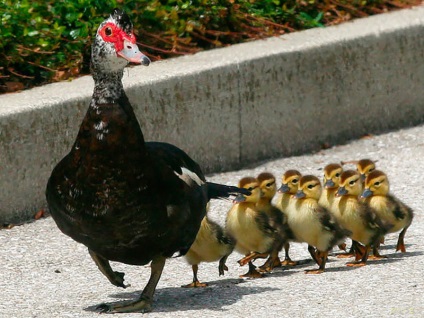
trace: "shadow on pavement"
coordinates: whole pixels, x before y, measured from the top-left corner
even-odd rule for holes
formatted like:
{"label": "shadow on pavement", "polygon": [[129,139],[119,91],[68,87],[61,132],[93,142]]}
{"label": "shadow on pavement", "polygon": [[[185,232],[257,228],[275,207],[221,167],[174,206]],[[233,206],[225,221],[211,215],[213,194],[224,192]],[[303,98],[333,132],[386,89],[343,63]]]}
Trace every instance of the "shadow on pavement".
{"label": "shadow on pavement", "polygon": [[[165,312],[184,311],[206,309],[216,311],[225,311],[225,307],[233,304],[240,300],[243,296],[258,294],[271,291],[278,290],[277,288],[265,287],[242,286],[245,280],[241,279],[224,279],[215,281],[208,282],[208,287],[202,288],[184,288],[178,287],[160,288],[156,290],[153,308],[153,312]],[[117,299],[124,299],[128,301],[136,300],[142,291],[131,292],[131,293],[126,292],[109,295]],[[99,304],[84,309],[85,311],[98,312],[97,308]],[[111,302],[107,304],[115,304],[120,302]]]}

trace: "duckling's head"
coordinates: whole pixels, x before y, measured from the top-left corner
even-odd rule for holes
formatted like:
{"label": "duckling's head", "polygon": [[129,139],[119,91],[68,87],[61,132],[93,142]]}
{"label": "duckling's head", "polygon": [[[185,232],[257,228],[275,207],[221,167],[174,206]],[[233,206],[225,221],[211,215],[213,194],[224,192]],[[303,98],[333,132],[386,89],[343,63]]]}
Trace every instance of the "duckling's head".
{"label": "duckling's head", "polygon": [[257,180],[259,183],[260,188],[262,197],[263,198],[271,200],[274,196],[276,192],[276,180],[274,175],[265,171],[257,176]]}
{"label": "duckling's head", "polygon": [[341,175],[343,171],[343,169],[341,165],[336,163],[332,163],[325,166],[324,171],[324,187],[328,189],[335,189],[339,186],[340,178]]}
{"label": "duckling's head", "polygon": [[283,193],[294,194],[297,192],[300,178],[301,178],[301,174],[299,171],[295,170],[288,170],[283,174],[282,179],[282,184],[280,188],[279,187],[278,192]]}
{"label": "duckling's head", "polygon": [[360,174],[363,182],[366,178],[372,171],[374,171],[376,168],[375,162],[369,159],[360,159],[356,164],[357,170]]}
{"label": "duckling's head", "polygon": [[360,196],[362,192],[363,187],[362,184],[361,176],[359,172],[354,170],[348,170],[343,172],[340,178],[340,186],[337,191],[336,196],[350,195],[351,196]]}
{"label": "duckling's head", "polygon": [[238,188],[243,188],[248,190],[252,193],[250,195],[246,195],[240,194],[234,199],[234,203],[249,202],[253,203],[257,203],[259,200],[261,196],[261,192],[259,187],[259,183],[256,178],[250,177],[245,177],[240,180],[238,184]]}
{"label": "duckling's head", "polygon": [[306,175],[301,178],[299,182],[299,189],[294,196],[299,199],[302,198],[311,198],[317,200],[319,200],[320,197],[322,192],[322,187],[320,181],[316,176],[310,175]]}
{"label": "duckling's head", "polygon": [[365,183],[365,188],[363,194],[362,192],[362,197],[365,198],[375,195],[385,196],[389,193],[389,189],[390,189],[387,175],[381,171],[377,170],[373,170],[366,178]]}

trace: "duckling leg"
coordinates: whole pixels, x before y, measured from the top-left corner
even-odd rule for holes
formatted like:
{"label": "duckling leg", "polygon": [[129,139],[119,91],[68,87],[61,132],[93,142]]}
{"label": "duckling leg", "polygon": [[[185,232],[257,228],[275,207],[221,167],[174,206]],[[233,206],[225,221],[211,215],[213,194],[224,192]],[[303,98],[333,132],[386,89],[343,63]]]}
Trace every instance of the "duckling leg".
{"label": "duckling leg", "polygon": [[317,254],[317,253],[314,247],[310,245],[308,245],[308,250],[311,256],[315,262],[319,265],[321,265],[321,261]]}
{"label": "duckling leg", "polygon": [[352,243],[351,247],[347,253],[342,253],[337,255],[337,258],[349,258],[355,256],[356,252],[355,254],[356,249],[355,249],[358,243],[357,241],[352,240]]}
{"label": "duckling leg", "polygon": [[407,230],[409,226],[407,226],[401,231],[399,235],[397,244],[396,248],[396,252],[400,250],[403,253],[407,252],[406,251],[405,245],[404,242],[404,237]]}
{"label": "duckling leg", "polygon": [[224,271],[228,271],[228,267],[226,265],[226,261],[228,257],[228,255],[227,255],[223,257],[222,257],[219,262],[218,271],[219,269],[219,276],[224,275]]}
{"label": "duckling leg", "polygon": [[125,273],[121,272],[113,271],[108,260],[99,255],[92,251],[93,250],[88,249],[89,254],[92,258],[99,269],[108,279],[112,284],[118,287],[126,288],[130,286],[130,284],[124,284],[124,277]]}
{"label": "duckling leg", "polygon": [[281,248],[281,245],[277,246],[279,247],[274,248],[271,252],[269,257],[265,263],[261,266],[259,268],[261,272],[270,272],[276,267],[281,267],[281,261],[278,255],[279,252]]}
{"label": "duckling leg", "polygon": [[297,265],[297,262],[291,260],[290,255],[289,257],[289,252],[290,244],[287,242],[284,246],[285,254],[285,258],[283,262],[281,262],[281,265],[286,266],[293,266]]}
{"label": "duckling leg", "polygon": [[102,304],[97,307],[101,312],[106,313],[119,313],[142,312],[150,312],[152,308],[153,298],[156,287],[158,282],[160,278],[165,264],[166,258],[161,256],[151,261],[151,275],[149,280],[147,284],[141,294],[138,300],[129,303],[127,302],[123,302],[112,304]]}
{"label": "duckling leg", "polygon": [[359,260],[353,261],[355,262],[350,262],[346,264],[349,267],[356,267],[365,266],[367,261],[370,249],[370,245],[369,244],[365,246],[363,255],[361,259]]}
{"label": "duckling leg", "polygon": [[245,274],[239,276],[242,278],[260,278],[264,277],[263,274],[259,273],[256,269],[256,268],[251,261],[247,264],[249,265],[249,271]]}
{"label": "duckling leg", "polygon": [[319,263],[317,262],[319,264],[319,268],[317,269],[311,270],[307,270],[306,269],[305,274],[320,274],[324,272],[325,271],[325,267],[328,256],[328,251],[323,252],[321,251],[317,251],[319,252],[315,254],[318,256],[319,254]]}
{"label": "duckling leg", "polygon": [[238,264],[239,262],[240,266],[243,266],[250,262],[255,260],[258,258],[267,258],[269,254],[270,253],[265,253],[251,252],[251,253],[247,255],[243,258],[238,261]]}
{"label": "duckling leg", "polygon": [[381,240],[379,237],[373,245],[373,255],[369,255],[368,259],[377,260],[383,259],[388,257],[386,256],[384,256],[379,253],[379,249]]}
{"label": "duckling leg", "polygon": [[207,284],[205,283],[200,283],[200,282],[197,277],[198,268],[198,264],[194,264],[193,266],[192,264],[193,276],[193,282],[187,285],[183,285],[180,287],[187,288],[192,288],[203,287],[207,287]]}

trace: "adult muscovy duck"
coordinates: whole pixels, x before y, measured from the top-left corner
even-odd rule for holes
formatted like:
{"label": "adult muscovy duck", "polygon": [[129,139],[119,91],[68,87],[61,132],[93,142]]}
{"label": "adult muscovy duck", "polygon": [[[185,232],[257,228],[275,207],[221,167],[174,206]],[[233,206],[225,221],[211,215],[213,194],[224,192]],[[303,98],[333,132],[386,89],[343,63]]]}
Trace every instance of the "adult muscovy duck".
{"label": "adult muscovy duck", "polygon": [[95,85],[92,99],[72,149],[53,170],[47,184],[46,197],[51,215],[62,232],[88,247],[91,256],[101,271],[112,284],[125,288],[123,273],[112,271],[109,260],[135,265],[143,265],[151,262],[151,276],[139,299],[133,303],[101,305],[101,310],[111,312],[150,311],[156,286],[160,278],[166,259],[176,253],[183,255],[188,251],[195,238],[202,220],[206,213],[206,206],[209,200],[215,198],[224,198],[246,191],[238,188],[207,182],[198,164],[180,149],[167,143],[145,142],[141,129],[122,85],[123,68],[130,62],[149,66],[150,60],[139,51],[128,15],[121,10],[115,9],[109,18],[102,22],[95,37],[92,48],[91,68]]}

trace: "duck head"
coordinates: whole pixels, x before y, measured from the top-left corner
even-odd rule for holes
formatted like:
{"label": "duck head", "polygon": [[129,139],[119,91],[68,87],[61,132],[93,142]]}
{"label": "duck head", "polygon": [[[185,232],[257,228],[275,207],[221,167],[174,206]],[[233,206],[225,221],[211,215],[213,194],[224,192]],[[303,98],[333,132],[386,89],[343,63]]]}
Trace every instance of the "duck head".
{"label": "duck head", "polygon": [[287,170],[283,175],[281,180],[282,184],[278,191],[280,193],[295,194],[298,189],[298,187],[299,181],[301,177],[301,173],[299,171],[295,170]]}
{"label": "duck head", "polygon": [[348,170],[344,172],[343,172],[340,178],[340,186],[337,191],[336,196],[350,195],[351,196],[360,196],[362,192],[362,182],[360,173],[356,171],[352,170]]}
{"label": "duck head", "polygon": [[239,181],[238,186],[239,188],[243,188],[248,190],[252,194],[247,195],[239,194],[233,201],[235,204],[244,202],[257,203],[259,200],[261,196],[261,191],[259,185],[259,183],[256,178],[250,177],[245,177]]}
{"label": "duck head", "polygon": [[343,167],[339,164],[333,163],[332,164],[328,164],[324,169],[324,178],[323,183],[324,181],[324,187],[328,189],[336,189],[339,185],[341,175],[343,171]]}

